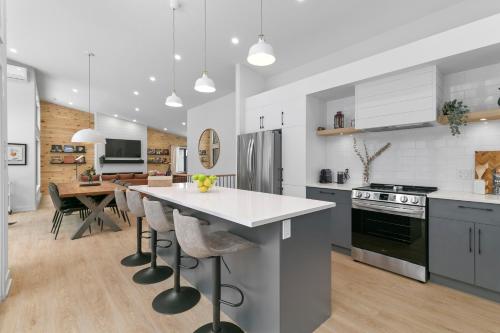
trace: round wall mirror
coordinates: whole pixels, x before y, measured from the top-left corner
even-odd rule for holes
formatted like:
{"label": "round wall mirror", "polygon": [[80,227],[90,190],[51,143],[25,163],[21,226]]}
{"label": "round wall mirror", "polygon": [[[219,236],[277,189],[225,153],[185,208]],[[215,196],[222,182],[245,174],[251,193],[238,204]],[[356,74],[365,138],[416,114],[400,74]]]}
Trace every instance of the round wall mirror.
{"label": "round wall mirror", "polygon": [[205,129],[200,136],[199,141],[198,151],[201,164],[206,168],[209,169],[213,168],[216,164],[219,158],[220,154],[220,142],[219,137],[217,133],[214,129]]}

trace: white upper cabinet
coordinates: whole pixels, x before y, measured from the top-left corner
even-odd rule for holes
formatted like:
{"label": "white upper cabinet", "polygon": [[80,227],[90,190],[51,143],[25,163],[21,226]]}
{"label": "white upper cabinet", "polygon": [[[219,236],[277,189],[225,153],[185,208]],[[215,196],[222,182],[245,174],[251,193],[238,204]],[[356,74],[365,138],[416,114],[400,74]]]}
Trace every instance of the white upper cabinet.
{"label": "white upper cabinet", "polygon": [[355,86],[355,116],[357,129],[367,129],[394,126],[407,126],[424,123],[435,122],[437,118],[438,102],[440,95],[440,78],[436,66],[433,65],[403,73],[361,83]]}

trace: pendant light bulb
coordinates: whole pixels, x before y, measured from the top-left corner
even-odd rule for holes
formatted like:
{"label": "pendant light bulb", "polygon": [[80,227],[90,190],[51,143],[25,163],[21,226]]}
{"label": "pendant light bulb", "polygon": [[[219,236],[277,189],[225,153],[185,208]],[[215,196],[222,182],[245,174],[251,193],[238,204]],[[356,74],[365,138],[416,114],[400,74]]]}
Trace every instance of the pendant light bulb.
{"label": "pendant light bulb", "polygon": [[172,94],[166,98],[165,106],[166,105],[170,107],[177,108],[184,106],[181,98],[180,97],[176,95],[175,91],[172,91]]}
{"label": "pendant light bulb", "polygon": [[194,90],[203,93],[212,93],[216,91],[215,85],[213,80],[208,77],[207,66],[206,67],[207,50],[206,52],[207,46],[207,28],[206,21],[207,23],[206,16],[206,0],[204,0],[204,28],[203,51],[203,69],[202,76],[195,81]]}
{"label": "pendant light bulb", "polygon": [[106,140],[104,136],[98,131],[92,128],[91,127],[91,58],[96,55],[90,51],[88,53],[88,90],[89,88],[88,97],[88,103],[89,123],[89,127],[78,131],[74,133],[71,139],[71,142],[76,143],[93,143],[95,144],[100,143],[105,144]]}
{"label": "pendant light bulb", "polygon": [[273,64],[276,60],[272,46],[264,40],[264,36],[260,35],[257,43],[254,44],[249,50],[247,61],[251,64],[255,66],[267,66]]}
{"label": "pendant light bulb", "polygon": [[267,66],[273,64],[276,60],[273,49],[271,45],[265,41],[263,31],[263,7],[262,0],[260,0],[260,33],[258,36],[258,40],[255,44],[250,47],[249,52],[247,58],[247,62],[255,66]]}
{"label": "pendant light bulb", "polygon": [[203,72],[202,76],[196,80],[194,88],[197,91],[203,93],[212,93],[216,91],[215,85],[213,80],[212,79],[208,77],[207,72]]}

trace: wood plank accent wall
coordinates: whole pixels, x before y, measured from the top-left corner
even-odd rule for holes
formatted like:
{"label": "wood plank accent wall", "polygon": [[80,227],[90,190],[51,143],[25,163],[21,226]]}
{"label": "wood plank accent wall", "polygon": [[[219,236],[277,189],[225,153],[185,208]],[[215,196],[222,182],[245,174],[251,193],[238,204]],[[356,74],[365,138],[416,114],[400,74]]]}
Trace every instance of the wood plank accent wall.
{"label": "wood plank accent wall", "polygon": [[[173,161],[172,156],[172,146],[180,146],[187,147],[187,138],[185,137],[169,133],[166,133],[152,128],[148,128],[148,141],[147,145],[148,149],[169,149],[170,154],[167,158],[171,161]],[[147,163],[147,171],[153,170],[157,170],[163,172],[167,171],[168,167],[168,164],[153,164]],[[153,156],[147,156],[150,157],[155,157]],[[172,166],[172,171],[174,169]]]}
{"label": "wood plank accent wall", "polygon": [[[41,127],[40,131],[41,157],[41,191],[46,194],[49,182],[61,183],[62,182],[70,182],[75,180],[75,171],[76,165],[72,164],[50,164],[51,156],[63,156],[68,154],[50,153],[51,145],[57,144],[61,145],[68,144],[77,145],[70,142],[71,138],[74,133],[81,129],[88,128],[88,113],[43,101],[41,103]],[[78,165],[78,173],[82,173],[86,169],[94,165],[94,145],[90,144],[85,144],[86,150],[85,156],[86,164]],[[92,114],[91,119],[91,126],[94,127],[94,119]],[[75,153],[74,156],[81,155]]]}

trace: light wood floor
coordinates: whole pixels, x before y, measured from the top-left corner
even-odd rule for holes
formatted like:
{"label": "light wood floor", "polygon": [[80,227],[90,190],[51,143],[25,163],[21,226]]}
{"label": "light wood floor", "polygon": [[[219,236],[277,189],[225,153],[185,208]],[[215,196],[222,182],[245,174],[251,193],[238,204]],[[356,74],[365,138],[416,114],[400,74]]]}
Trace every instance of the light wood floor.
{"label": "light wood floor", "polygon": [[[30,213],[16,214],[10,218],[19,222],[9,228],[9,250],[10,266],[14,281],[11,293],[6,302],[0,304],[0,332],[89,332],[93,333],[132,332],[191,332],[202,324],[210,321],[212,304],[205,298],[191,311],[175,316],[159,315],[151,309],[151,301],[158,293],[171,286],[172,279],[155,285],[143,286],[133,283],[131,278],[137,269],[120,266],[120,259],[133,251],[135,238],[135,227],[130,228],[122,222],[123,231],[115,233],[95,231],[92,236],[73,241],[68,239],[78,223],[77,217],[67,219],[61,228],[60,237],[56,242],[49,232],[52,210],[48,201],[44,200],[40,210]],[[430,283],[423,284],[352,261],[349,257],[332,252],[333,270],[333,316],[318,329],[316,333],[373,332],[464,332],[500,332],[500,304],[488,301]]]}

